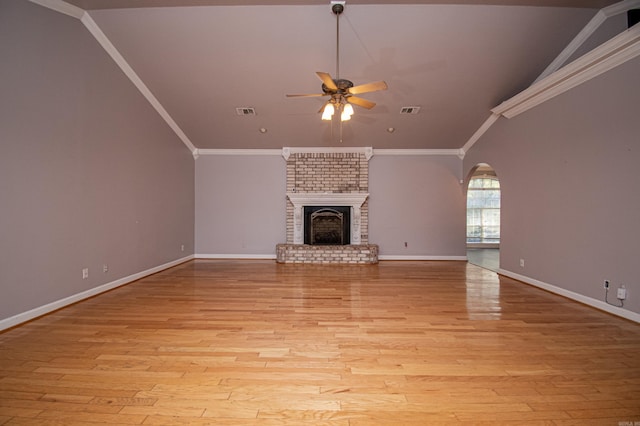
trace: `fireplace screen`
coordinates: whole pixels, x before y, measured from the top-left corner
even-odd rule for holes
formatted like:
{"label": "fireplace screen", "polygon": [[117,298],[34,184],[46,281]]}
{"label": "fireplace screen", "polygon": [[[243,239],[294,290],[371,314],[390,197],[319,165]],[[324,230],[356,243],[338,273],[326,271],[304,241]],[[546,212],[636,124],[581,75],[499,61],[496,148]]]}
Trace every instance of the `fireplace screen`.
{"label": "fireplace screen", "polygon": [[346,245],[350,244],[350,207],[346,206],[329,206],[325,207],[315,206],[304,207],[305,218],[304,222],[305,236],[305,244],[316,245]]}

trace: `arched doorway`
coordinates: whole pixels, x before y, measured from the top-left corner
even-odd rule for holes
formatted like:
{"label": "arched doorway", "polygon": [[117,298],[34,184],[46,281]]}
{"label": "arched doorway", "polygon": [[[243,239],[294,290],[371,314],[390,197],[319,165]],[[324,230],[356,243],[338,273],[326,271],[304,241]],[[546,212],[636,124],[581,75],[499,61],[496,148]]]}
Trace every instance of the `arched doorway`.
{"label": "arched doorway", "polygon": [[466,235],[467,247],[467,255],[469,262],[495,271],[499,270],[500,222],[500,204],[501,196],[499,179],[495,171],[490,165],[482,163],[476,166],[469,179],[467,190],[467,231]]}

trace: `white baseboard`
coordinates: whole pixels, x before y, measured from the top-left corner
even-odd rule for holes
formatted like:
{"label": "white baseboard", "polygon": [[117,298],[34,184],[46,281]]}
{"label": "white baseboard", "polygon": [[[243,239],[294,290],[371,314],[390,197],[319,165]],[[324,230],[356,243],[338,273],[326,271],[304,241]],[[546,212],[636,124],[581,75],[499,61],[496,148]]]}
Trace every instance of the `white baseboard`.
{"label": "white baseboard", "polygon": [[568,290],[546,283],[503,269],[499,269],[498,273],[505,276],[522,282],[548,291],[568,298],[609,313],[635,322],[640,324],[640,314],[630,311],[626,309],[607,304],[606,302],[599,300]]}
{"label": "white baseboard", "polygon": [[246,259],[261,259],[276,260],[276,254],[196,254],[193,256],[197,259],[239,259],[237,260]]}
{"label": "white baseboard", "polygon": [[406,260],[429,261],[467,261],[467,256],[434,256],[412,255],[379,255],[378,258],[380,260]]}
{"label": "white baseboard", "polygon": [[[418,255],[414,256],[406,255],[383,255],[378,257],[381,260],[398,260],[443,261],[441,260],[450,261],[467,261],[467,256],[426,256]],[[276,259],[276,254],[196,254],[193,256],[197,259],[245,259],[249,260],[254,259],[267,259],[272,260]]]}
{"label": "white baseboard", "polygon": [[0,320],[0,331],[7,329],[62,308],[69,305],[121,286],[185,262],[194,259],[193,254],[140,272],[93,288],[53,302],[30,310],[8,318]]}

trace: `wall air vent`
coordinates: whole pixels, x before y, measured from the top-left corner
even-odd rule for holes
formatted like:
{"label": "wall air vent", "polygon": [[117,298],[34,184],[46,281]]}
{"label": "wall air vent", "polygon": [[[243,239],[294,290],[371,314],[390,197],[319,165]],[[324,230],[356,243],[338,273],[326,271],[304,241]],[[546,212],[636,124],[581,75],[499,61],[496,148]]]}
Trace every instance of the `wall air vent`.
{"label": "wall air vent", "polygon": [[418,106],[408,106],[406,107],[402,107],[400,111],[400,114],[418,114],[420,107]]}
{"label": "wall air vent", "polygon": [[237,115],[243,116],[247,116],[256,115],[255,109],[251,107],[237,107],[236,110]]}

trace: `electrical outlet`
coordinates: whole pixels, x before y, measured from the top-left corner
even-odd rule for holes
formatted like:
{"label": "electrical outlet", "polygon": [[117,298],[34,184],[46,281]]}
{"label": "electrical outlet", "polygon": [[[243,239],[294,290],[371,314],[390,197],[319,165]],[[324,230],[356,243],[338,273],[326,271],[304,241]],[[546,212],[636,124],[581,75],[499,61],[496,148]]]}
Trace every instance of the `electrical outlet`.
{"label": "electrical outlet", "polygon": [[407,248],[408,246],[408,242],[404,242],[404,247]]}
{"label": "electrical outlet", "polygon": [[107,264],[103,264],[103,273],[107,273],[108,271],[108,266]]}
{"label": "electrical outlet", "polygon": [[184,245],[181,245],[181,251],[184,251]]}
{"label": "electrical outlet", "polygon": [[623,300],[626,299],[626,289],[624,285],[617,289],[617,297],[619,300]]}
{"label": "electrical outlet", "polygon": [[89,276],[89,270],[88,268],[84,268],[83,270],[82,268],[82,279],[87,279]]}
{"label": "electrical outlet", "polygon": [[610,285],[610,281],[608,280],[604,280],[604,288],[607,289],[608,289]]}
{"label": "electrical outlet", "polygon": [[524,268],[525,266],[525,261],[522,257],[520,260],[520,267]]}

